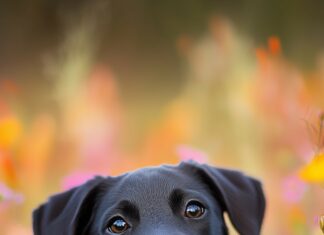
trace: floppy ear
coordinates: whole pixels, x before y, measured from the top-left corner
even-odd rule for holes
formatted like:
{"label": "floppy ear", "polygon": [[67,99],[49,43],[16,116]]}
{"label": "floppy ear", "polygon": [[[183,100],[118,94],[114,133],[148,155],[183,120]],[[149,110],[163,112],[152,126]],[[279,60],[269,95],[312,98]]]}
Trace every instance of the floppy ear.
{"label": "floppy ear", "polygon": [[104,190],[103,177],[97,177],[80,186],[63,193],[51,197],[48,202],[42,205],[33,212],[33,227],[34,235],[81,235],[85,234],[88,229],[93,216],[93,210],[100,192]]}
{"label": "floppy ear", "polygon": [[201,180],[207,184],[214,196],[220,200],[224,210],[228,212],[229,217],[237,232],[242,235],[259,235],[265,211],[265,199],[261,184],[260,182],[255,179],[245,175],[240,172],[236,171],[212,167],[205,164],[201,165],[197,163],[191,162],[181,164],[184,168],[190,169],[190,172],[198,176]]}

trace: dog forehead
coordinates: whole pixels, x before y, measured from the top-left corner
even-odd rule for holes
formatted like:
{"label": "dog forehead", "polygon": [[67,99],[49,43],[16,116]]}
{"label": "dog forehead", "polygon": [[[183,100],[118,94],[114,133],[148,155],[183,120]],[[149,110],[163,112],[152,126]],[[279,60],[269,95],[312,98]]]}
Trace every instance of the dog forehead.
{"label": "dog forehead", "polygon": [[141,195],[145,192],[150,193],[154,192],[157,193],[166,193],[171,190],[182,185],[189,180],[184,177],[178,169],[170,169],[162,167],[158,167],[154,168],[148,168],[140,169],[136,171],[129,173],[122,181],[120,185],[120,189],[128,191],[131,193],[139,192]]}
{"label": "dog forehead", "polygon": [[194,179],[187,174],[183,172],[179,169],[175,167],[168,167],[162,166],[160,167],[144,168],[129,173],[123,177],[115,184],[110,193],[111,197],[110,198],[122,199],[127,200],[133,202],[143,201],[147,202],[153,200],[168,199],[173,190],[178,189],[182,189],[193,188],[196,184]]}

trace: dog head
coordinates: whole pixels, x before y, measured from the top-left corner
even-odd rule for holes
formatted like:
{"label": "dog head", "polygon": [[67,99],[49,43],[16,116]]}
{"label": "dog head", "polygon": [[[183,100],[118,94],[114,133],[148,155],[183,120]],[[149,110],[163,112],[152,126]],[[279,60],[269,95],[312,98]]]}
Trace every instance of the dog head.
{"label": "dog head", "polygon": [[265,209],[265,199],[260,183],[256,180],[236,171],[217,168],[190,162],[192,163],[182,163],[177,166],[163,166],[151,168],[145,168],[116,177],[97,177],[78,187],[52,197],[44,204],[33,212],[33,227],[35,235],[119,235],[163,235],[167,234],[178,235],[227,235],[227,230],[222,213],[227,212],[232,223],[239,234],[244,235],[259,235]]}

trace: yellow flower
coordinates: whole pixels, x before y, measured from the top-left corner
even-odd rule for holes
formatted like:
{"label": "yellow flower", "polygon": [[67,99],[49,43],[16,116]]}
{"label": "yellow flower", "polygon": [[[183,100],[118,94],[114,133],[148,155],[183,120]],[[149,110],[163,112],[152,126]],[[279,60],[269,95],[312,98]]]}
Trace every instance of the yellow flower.
{"label": "yellow flower", "polygon": [[1,118],[0,121],[0,148],[9,148],[14,144],[15,144],[18,138],[20,137],[21,133],[21,125],[18,119],[14,117],[10,116],[9,117]]}
{"label": "yellow flower", "polygon": [[321,154],[317,154],[311,162],[307,165],[301,169],[300,173],[300,177],[304,180],[308,182],[315,183],[323,183],[324,181],[324,153],[319,153]]}

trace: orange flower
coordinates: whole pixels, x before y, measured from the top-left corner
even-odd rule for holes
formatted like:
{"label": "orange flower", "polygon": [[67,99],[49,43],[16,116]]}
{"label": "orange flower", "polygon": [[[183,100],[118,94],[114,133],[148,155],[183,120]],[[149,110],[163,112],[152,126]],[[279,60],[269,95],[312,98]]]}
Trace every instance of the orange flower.
{"label": "orange flower", "polygon": [[273,36],[268,39],[268,43],[269,51],[270,51],[272,55],[279,55],[281,52],[281,44],[279,38],[275,36]]}
{"label": "orange flower", "polygon": [[0,182],[1,180],[5,182],[10,186],[15,186],[17,182],[17,178],[14,164],[9,154],[4,152],[1,152],[0,150]]}

